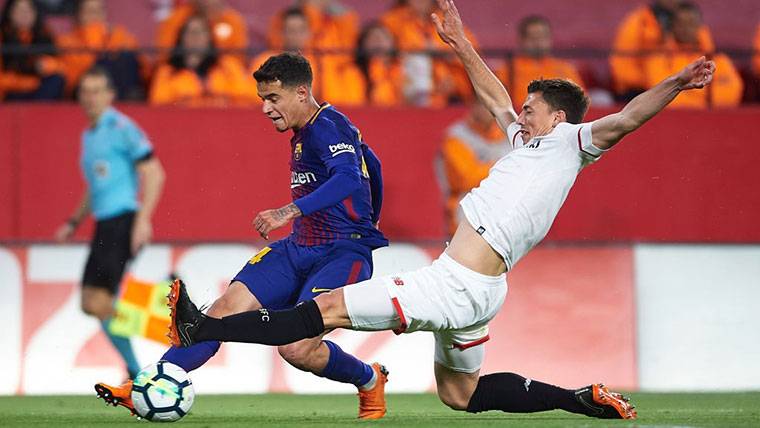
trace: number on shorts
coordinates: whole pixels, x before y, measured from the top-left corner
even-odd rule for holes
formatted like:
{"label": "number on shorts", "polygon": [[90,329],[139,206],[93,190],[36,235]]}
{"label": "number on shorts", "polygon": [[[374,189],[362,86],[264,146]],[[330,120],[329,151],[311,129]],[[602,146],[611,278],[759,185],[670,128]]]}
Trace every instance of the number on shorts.
{"label": "number on shorts", "polygon": [[261,250],[255,255],[250,259],[249,264],[255,264],[261,261],[262,258],[271,251],[271,247],[265,247]]}

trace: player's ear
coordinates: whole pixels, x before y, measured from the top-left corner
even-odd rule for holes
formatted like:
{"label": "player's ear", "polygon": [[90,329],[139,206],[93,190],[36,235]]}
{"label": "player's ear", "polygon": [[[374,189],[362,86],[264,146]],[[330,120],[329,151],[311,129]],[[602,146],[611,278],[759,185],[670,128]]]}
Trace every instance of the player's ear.
{"label": "player's ear", "polygon": [[568,121],[567,120],[566,114],[564,110],[556,110],[554,113],[553,123],[552,125],[553,127],[562,122]]}
{"label": "player's ear", "polygon": [[308,86],[306,85],[298,85],[296,89],[297,96],[299,102],[304,102],[308,100],[310,91]]}

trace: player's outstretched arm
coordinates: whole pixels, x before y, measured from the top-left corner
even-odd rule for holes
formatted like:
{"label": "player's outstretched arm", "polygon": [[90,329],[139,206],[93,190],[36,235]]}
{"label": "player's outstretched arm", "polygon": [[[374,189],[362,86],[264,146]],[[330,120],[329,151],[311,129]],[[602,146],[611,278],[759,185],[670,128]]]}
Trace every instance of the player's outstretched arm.
{"label": "player's outstretched arm", "polygon": [[687,66],[678,73],[664,80],[654,87],[636,97],[619,112],[605,117],[594,122],[592,126],[593,145],[603,150],[609,149],[621,140],[624,136],[638,128],[668,105],[681,91],[699,89],[708,85],[712,80],[715,69],[715,62],[709,61],[703,56]]}
{"label": "player's outstretched arm", "polygon": [[514,110],[512,101],[506,89],[477,53],[472,44],[466,37],[460,15],[453,0],[437,0],[441,15],[434,13],[431,16],[440,38],[452,48],[463,64],[477,96],[488,110],[493,114],[502,130],[506,131],[506,127],[517,119],[517,115]]}

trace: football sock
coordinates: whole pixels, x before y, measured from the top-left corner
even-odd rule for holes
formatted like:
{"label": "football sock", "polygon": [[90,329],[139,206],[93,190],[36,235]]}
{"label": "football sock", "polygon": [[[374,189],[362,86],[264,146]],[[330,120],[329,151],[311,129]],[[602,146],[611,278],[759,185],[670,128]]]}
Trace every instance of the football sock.
{"label": "football sock", "polygon": [[173,346],[162,356],[161,360],[167,361],[176,365],[188,372],[196,369],[200,367],[216,354],[222,344],[218,341],[204,341],[188,347],[177,347]]}
{"label": "football sock", "polygon": [[129,378],[132,379],[140,372],[141,368],[134,353],[131,343],[130,338],[113,334],[109,329],[112,318],[100,322],[103,330],[116,350],[120,354],[126,365]]}
{"label": "football sock", "polygon": [[526,378],[513,373],[496,373],[480,377],[477,387],[470,400],[466,412],[475,413],[491,410],[498,410],[515,413],[527,413],[560,409],[570,412],[585,414],[589,411],[575,399],[574,390],[570,390]]}
{"label": "football sock", "polygon": [[208,317],[200,325],[194,336],[195,341],[216,340],[228,342],[235,342],[256,343],[275,346],[284,345],[308,338],[316,337],[324,332],[324,325],[320,311],[315,301],[307,300],[290,309],[284,310],[272,310],[262,309],[236,314],[219,319]]}
{"label": "football sock", "polygon": [[319,375],[328,379],[343,383],[349,383],[359,387],[363,387],[371,381],[374,375],[374,371],[372,367],[344,351],[336,344],[330,341],[324,340],[323,342],[328,348],[330,352],[328,362],[326,366]]}

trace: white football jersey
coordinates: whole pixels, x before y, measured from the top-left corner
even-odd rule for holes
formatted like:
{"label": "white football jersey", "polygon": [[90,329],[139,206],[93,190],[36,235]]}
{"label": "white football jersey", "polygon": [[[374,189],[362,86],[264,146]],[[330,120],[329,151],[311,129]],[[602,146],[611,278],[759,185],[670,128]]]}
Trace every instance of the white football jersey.
{"label": "white football jersey", "polygon": [[506,130],[513,149],[493,165],[486,178],[463,198],[460,204],[469,223],[504,259],[509,269],[545,237],[576,178],[581,169],[599,158],[604,152],[592,144],[592,123],[574,124],[563,122],[557,125],[551,133],[524,142],[521,136],[520,126],[513,122]]}

